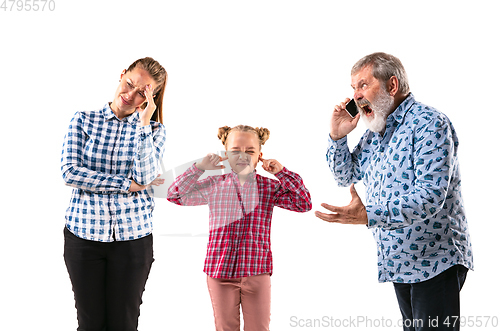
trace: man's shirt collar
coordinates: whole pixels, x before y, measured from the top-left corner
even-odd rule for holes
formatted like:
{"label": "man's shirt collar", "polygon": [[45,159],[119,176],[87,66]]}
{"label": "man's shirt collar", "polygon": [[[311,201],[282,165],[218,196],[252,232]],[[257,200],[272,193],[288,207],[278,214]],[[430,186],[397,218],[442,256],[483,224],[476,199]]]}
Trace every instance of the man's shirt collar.
{"label": "man's shirt collar", "polygon": [[394,120],[401,124],[402,123],[407,112],[415,102],[415,99],[412,93],[410,92],[403,102],[388,116],[387,123],[389,123],[393,121]]}

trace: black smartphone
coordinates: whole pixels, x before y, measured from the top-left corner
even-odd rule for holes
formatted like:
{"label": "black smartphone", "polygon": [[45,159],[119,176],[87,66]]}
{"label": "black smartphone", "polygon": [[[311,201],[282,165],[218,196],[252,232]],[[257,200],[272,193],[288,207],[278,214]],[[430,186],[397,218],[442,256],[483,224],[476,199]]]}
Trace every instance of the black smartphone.
{"label": "black smartphone", "polygon": [[354,118],[358,113],[359,112],[355,102],[354,99],[352,99],[347,103],[346,108],[347,112]]}

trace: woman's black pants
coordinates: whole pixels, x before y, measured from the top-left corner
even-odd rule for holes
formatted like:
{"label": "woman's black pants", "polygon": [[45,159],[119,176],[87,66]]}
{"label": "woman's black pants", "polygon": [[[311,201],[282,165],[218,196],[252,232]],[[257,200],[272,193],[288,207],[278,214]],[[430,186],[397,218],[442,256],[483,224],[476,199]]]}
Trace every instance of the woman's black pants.
{"label": "woman's black pants", "polygon": [[73,234],[65,227],[64,232],[64,259],[72,284],[77,312],[78,324],[78,331],[136,331],[138,326],[139,308],[142,302],[142,296],[153,261],[153,239],[151,235],[135,240],[127,241],[99,242],[81,239]]}

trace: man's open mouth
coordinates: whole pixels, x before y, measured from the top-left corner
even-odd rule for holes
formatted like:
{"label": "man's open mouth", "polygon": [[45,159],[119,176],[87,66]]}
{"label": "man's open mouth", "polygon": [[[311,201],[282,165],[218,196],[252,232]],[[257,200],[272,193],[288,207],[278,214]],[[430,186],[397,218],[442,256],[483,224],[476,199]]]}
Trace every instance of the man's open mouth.
{"label": "man's open mouth", "polygon": [[373,110],[367,105],[361,107],[367,116],[370,116],[373,112]]}

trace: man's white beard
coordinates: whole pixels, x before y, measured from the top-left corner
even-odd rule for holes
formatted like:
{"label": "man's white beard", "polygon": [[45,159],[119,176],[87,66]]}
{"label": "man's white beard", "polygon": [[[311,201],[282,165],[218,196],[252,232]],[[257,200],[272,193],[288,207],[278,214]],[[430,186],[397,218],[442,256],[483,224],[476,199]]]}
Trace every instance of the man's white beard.
{"label": "man's white beard", "polygon": [[373,103],[369,103],[370,107],[373,112],[373,117],[368,118],[362,108],[358,110],[361,114],[361,117],[367,126],[370,131],[379,133],[383,133],[385,130],[387,117],[388,117],[394,104],[394,101],[388,92],[382,88],[380,94],[378,94],[377,99]]}

